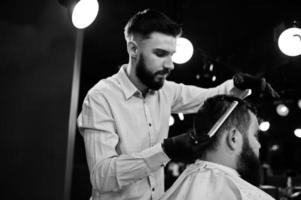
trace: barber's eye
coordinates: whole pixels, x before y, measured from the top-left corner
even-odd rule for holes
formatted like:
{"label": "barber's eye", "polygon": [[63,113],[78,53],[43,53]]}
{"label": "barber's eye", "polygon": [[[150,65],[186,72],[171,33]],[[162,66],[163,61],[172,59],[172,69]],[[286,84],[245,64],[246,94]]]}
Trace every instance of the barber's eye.
{"label": "barber's eye", "polygon": [[163,57],[167,55],[168,53],[165,51],[155,51],[155,55],[159,57]]}
{"label": "barber's eye", "polygon": [[259,131],[254,135],[256,139],[259,139],[260,133],[260,131]]}

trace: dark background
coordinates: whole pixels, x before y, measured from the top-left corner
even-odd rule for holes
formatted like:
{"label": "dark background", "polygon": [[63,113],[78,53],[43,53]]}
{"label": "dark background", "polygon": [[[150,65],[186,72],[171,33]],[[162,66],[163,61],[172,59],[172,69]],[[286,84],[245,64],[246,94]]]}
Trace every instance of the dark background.
{"label": "dark background", "polygon": [[[291,58],[284,56],[277,47],[275,41],[280,30],[280,25],[286,25],[295,20],[301,21],[301,3],[290,1],[275,3],[264,1],[224,1],[166,0],[141,1],[137,0],[104,0],[100,2],[100,11],[95,22],[85,30],[79,101],[79,110],[86,92],[98,81],[117,72],[119,66],[128,61],[123,33],[123,28],[128,19],[139,10],[150,8],[161,10],[174,20],[182,24],[184,31],[183,36],[191,40],[195,51],[191,60],[183,65],[177,65],[169,80],[206,87],[214,86],[231,77],[235,73],[239,71],[265,77],[282,96],[278,101],[269,101],[263,98],[257,102],[263,117],[271,122],[271,129],[260,136],[262,144],[262,162],[269,163],[272,173],[266,184],[283,186],[287,170],[291,169],[299,175],[301,168],[300,154],[301,150],[300,139],[293,136],[293,130],[301,125],[300,117],[301,111],[296,105],[301,96],[300,84],[301,80],[301,56]],[[1,199],[63,199],[66,152],[68,139],[68,123],[76,30],[72,26],[67,10],[55,0],[47,0],[37,1],[33,0],[23,1],[10,0],[0,3],[0,79],[1,95],[0,102],[2,107],[0,127],[1,133],[1,182],[3,191]],[[90,194],[90,184],[82,138],[76,132],[72,193],[72,199],[88,199]],[[185,120],[181,122],[175,114],[176,123],[170,128],[170,135],[176,135],[188,129],[191,125],[191,116],[185,116]],[[286,117],[281,117],[276,114],[275,107],[280,102],[287,103],[292,112]],[[214,72],[207,71],[210,64],[214,64]],[[271,151],[274,144],[280,145],[277,151]],[[215,82],[210,81],[213,74],[218,78]],[[170,183],[171,177],[165,182]]]}

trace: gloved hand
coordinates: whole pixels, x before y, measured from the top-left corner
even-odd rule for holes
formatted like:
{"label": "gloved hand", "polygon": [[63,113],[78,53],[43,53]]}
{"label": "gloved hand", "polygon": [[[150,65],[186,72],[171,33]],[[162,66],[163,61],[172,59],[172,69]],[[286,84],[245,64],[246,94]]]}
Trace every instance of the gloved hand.
{"label": "gloved hand", "polygon": [[258,93],[262,93],[266,96],[272,98],[279,98],[280,96],[271,86],[268,82],[266,82],[265,78],[261,78],[244,73],[238,73],[233,76],[234,86],[240,89],[251,89],[253,92]]}
{"label": "gloved hand", "polygon": [[162,144],[162,147],[167,156],[174,161],[179,162],[191,163],[194,162],[197,157],[201,154],[205,147],[209,144],[210,140],[209,136],[207,135],[200,137],[196,138],[193,133],[194,132],[189,132],[181,134],[180,135],[165,139]]}

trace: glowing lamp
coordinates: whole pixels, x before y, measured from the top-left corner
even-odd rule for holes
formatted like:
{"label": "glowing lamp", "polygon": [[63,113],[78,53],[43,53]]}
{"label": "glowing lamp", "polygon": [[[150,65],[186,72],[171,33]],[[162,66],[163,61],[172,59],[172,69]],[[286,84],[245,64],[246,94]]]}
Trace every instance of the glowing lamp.
{"label": "glowing lamp", "polygon": [[178,64],[182,64],[187,62],[192,57],[193,53],[193,46],[191,42],[188,39],[181,37],[177,39],[176,50],[176,51],[172,58],[173,62]]}
{"label": "glowing lamp", "polygon": [[289,113],[289,108],[285,105],[283,104],[279,104],[276,109],[276,110],[278,114],[278,115],[283,116],[287,116]]}
{"label": "glowing lamp", "polygon": [[259,124],[259,129],[264,132],[268,130],[270,127],[270,123],[267,121],[263,121],[265,122],[261,122],[260,126]]}
{"label": "glowing lamp", "polygon": [[301,54],[301,29],[296,27],[292,27],[283,31],[280,35],[278,39],[278,46],[282,53],[283,53],[288,56],[297,56]]}
{"label": "glowing lamp", "polygon": [[97,0],[80,0],[75,6],[72,13],[72,22],[75,27],[79,29],[83,29],[89,26],[95,19],[98,13],[99,9],[99,5]]}
{"label": "glowing lamp", "polygon": [[299,99],[298,102],[298,106],[301,110],[301,99]]}
{"label": "glowing lamp", "polygon": [[295,129],[294,132],[295,136],[299,138],[301,138],[301,129],[299,128],[297,129]]}
{"label": "glowing lamp", "polygon": [[172,126],[173,125],[175,121],[173,116],[170,116],[169,121],[169,126]]}
{"label": "glowing lamp", "polygon": [[183,113],[178,113],[178,116],[181,121],[185,120],[184,119],[184,117]]}

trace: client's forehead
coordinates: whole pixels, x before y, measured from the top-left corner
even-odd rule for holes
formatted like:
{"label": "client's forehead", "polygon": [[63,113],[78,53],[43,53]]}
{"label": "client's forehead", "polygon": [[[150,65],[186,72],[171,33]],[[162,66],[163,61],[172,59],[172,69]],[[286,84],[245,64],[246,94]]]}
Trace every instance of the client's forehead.
{"label": "client's forehead", "polygon": [[252,132],[257,131],[259,128],[259,121],[257,117],[254,113],[249,111],[250,117],[249,130]]}

